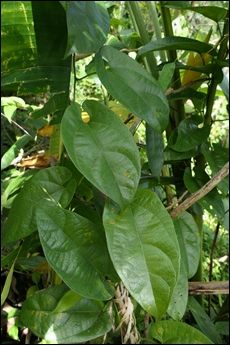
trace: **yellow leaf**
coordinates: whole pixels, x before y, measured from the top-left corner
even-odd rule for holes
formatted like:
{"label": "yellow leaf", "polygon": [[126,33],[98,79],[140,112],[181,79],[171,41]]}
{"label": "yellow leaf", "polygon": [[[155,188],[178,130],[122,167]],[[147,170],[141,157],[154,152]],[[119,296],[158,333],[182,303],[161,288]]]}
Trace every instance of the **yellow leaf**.
{"label": "yellow leaf", "polygon": [[[189,55],[187,63],[187,65],[194,67],[200,67],[206,65],[211,59],[211,55],[207,53],[200,54],[191,52]],[[200,72],[193,71],[189,70],[185,70],[182,81],[182,85],[184,85],[197,80],[199,79],[202,73]]]}
{"label": "yellow leaf", "polygon": [[90,117],[88,113],[86,112],[82,112],[81,117],[82,117],[82,121],[85,123],[88,123],[90,121]]}
{"label": "yellow leaf", "polygon": [[55,126],[53,125],[45,125],[45,126],[40,129],[39,129],[37,133],[41,136],[46,137],[51,137],[53,133],[54,129]]}

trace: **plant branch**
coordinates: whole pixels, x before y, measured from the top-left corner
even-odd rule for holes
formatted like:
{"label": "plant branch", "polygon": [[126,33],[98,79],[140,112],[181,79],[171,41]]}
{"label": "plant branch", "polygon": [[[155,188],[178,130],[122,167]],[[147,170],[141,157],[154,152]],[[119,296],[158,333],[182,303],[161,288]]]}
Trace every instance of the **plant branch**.
{"label": "plant branch", "polygon": [[202,295],[200,294],[208,295],[214,295],[225,294],[229,294],[229,281],[219,281],[221,282],[216,281],[206,282],[197,282],[193,281],[195,282],[189,282],[189,294],[192,295]]}
{"label": "plant branch", "polygon": [[[212,279],[213,264],[213,260],[214,252],[217,240],[217,239],[219,232],[220,224],[218,221],[218,223],[215,230],[214,237],[211,248],[210,252],[210,256],[209,273],[209,281],[213,280]],[[210,316],[211,308],[211,296],[209,296],[208,304],[208,308],[209,314]]]}
{"label": "plant branch", "polygon": [[[149,10],[149,15],[151,19],[153,26],[155,35],[157,39],[160,39],[161,37],[161,31],[158,18],[155,1],[147,1],[147,5]],[[166,56],[164,51],[159,51],[159,52],[161,59],[162,62],[166,62]]]}
{"label": "plant branch", "polygon": [[[142,44],[147,44],[150,40],[147,30],[146,30],[144,21],[142,15],[140,11],[139,6],[137,1],[127,1],[127,4],[135,30],[137,31],[140,36]],[[157,63],[154,54],[150,52],[150,53],[146,54],[146,61],[145,66],[146,64],[146,68],[157,80],[158,76]]]}
{"label": "plant branch", "polygon": [[229,162],[224,165],[224,166],[217,174],[200,189],[196,192],[194,193],[188,198],[170,212],[172,218],[175,218],[186,210],[206,195],[224,179],[229,173]]}

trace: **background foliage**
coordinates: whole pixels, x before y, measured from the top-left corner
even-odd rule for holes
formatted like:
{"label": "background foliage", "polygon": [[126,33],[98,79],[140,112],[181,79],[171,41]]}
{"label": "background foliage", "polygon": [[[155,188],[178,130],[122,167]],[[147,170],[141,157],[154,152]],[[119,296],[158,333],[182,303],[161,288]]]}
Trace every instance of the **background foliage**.
{"label": "background foliage", "polygon": [[189,295],[189,281],[228,281],[228,178],[223,179],[212,191],[175,219],[170,216],[170,211],[214,176],[228,162],[228,1],[163,1],[159,2],[81,1],[2,1],[2,90],[1,107],[2,139],[1,144],[3,248],[2,253],[2,343],[192,343],[228,343],[228,298],[221,294],[195,297]]}

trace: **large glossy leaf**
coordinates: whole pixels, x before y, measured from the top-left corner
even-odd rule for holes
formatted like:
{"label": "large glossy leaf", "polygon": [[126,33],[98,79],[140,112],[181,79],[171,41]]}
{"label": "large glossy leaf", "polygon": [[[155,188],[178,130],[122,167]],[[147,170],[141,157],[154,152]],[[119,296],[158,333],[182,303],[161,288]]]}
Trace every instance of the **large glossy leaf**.
{"label": "large glossy leaf", "polygon": [[[165,1],[163,6],[168,7],[183,10],[187,10],[195,12],[204,15],[204,16],[213,20],[217,22],[224,19],[226,17],[227,13],[227,9],[223,7],[213,6],[190,6],[189,2],[187,1]],[[180,4],[183,3],[182,5]]]}
{"label": "large glossy leaf", "polygon": [[57,206],[50,202],[46,202],[43,207],[36,210],[36,220],[40,238],[44,253],[50,265],[70,288],[84,297],[100,300],[106,300],[112,297],[106,288],[103,276],[109,275],[109,271],[110,261],[106,245],[104,234],[101,228],[87,219],[77,214]]}
{"label": "large glossy leaf", "polygon": [[63,207],[67,207],[73,196],[76,188],[76,183],[72,176],[71,172],[67,168],[55,166],[57,167],[51,167],[40,171],[28,181],[24,184],[23,188],[14,200],[12,207],[10,210],[8,217],[4,226],[3,241],[6,243],[18,240],[29,235],[36,230],[35,213],[34,215],[35,209],[42,205],[45,199],[50,199],[61,204]]}
{"label": "large glossy leaf", "polygon": [[71,159],[81,173],[95,186],[102,192],[121,205],[131,201],[136,191],[140,175],[140,160],[138,150],[131,134],[128,129],[115,114],[103,105],[96,101],[86,101],[83,105],[84,109],[88,112],[90,119],[89,123],[84,123],[81,117],[81,111],[78,104],[73,104],[67,108],[63,117],[61,125],[62,136],[64,144]]}
{"label": "large glossy leaf", "polygon": [[180,268],[180,272],[178,278],[177,283],[174,289],[172,296],[167,312],[169,316],[175,320],[181,320],[184,315],[186,311],[187,304],[188,298],[188,285],[187,270],[183,261],[182,255],[181,257]]}
{"label": "large glossy leaf", "polygon": [[67,51],[66,55],[77,53],[81,54],[86,53],[86,54],[95,52],[105,43],[107,35],[109,31],[109,16],[105,8],[101,6],[93,1],[68,1],[66,7],[66,13],[68,32],[68,42]]}
{"label": "large glossy leaf", "polygon": [[161,173],[161,171],[164,161],[164,149],[163,138],[161,133],[157,132],[151,127],[146,124],[146,149],[149,165],[151,172],[154,177],[159,177]]}
{"label": "large glossy leaf", "polygon": [[169,140],[168,146],[174,150],[180,152],[184,152],[189,151],[206,140],[209,135],[210,131],[210,126],[205,126],[201,128],[199,128],[199,124],[204,120],[198,116],[193,116],[191,117],[181,121],[177,129],[174,131]]}
{"label": "large glossy leaf", "polygon": [[57,286],[42,290],[37,292],[26,300],[23,304],[20,316],[20,322],[26,327],[32,330],[33,333],[42,338],[48,343],[57,344],[82,343],[103,335],[112,328],[112,321],[108,306],[104,307],[102,302],[84,299],[74,295],[63,285]]}
{"label": "large glossy leaf", "polygon": [[189,297],[188,305],[188,309],[190,310],[200,329],[204,334],[208,337],[216,344],[221,344],[222,340],[214,324],[204,309],[194,297]]}
{"label": "large glossy leaf", "polygon": [[[209,212],[215,217],[217,216],[220,221],[223,221],[225,213],[224,205],[220,195],[215,187],[214,189],[210,191],[210,192],[197,202],[201,207],[205,209]],[[186,187],[190,193],[194,193],[202,187],[210,180],[207,174],[203,171],[199,170],[199,168],[195,168],[195,176],[193,177],[189,169],[187,167],[185,170],[183,179]]]}
{"label": "large glossy leaf", "polygon": [[193,218],[192,215],[185,211],[181,216],[174,220],[174,224],[179,244],[180,248],[181,255],[181,259],[185,265],[185,267],[187,274],[187,278],[193,277],[197,270],[199,262],[200,256],[200,249],[201,251],[200,243],[199,230],[196,223]]}
{"label": "large glossy leaf", "polygon": [[104,46],[96,56],[96,69],[100,79],[110,94],[130,110],[131,112],[147,122],[151,126],[156,130],[162,131],[167,127],[169,110],[168,103],[160,85],[147,71],[131,58],[125,54],[109,46]]}
{"label": "large glossy leaf", "polygon": [[149,190],[138,190],[132,203],[120,211],[116,207],[111,204],[106,205],[103,216],[103,222],[105,229],[108,249],[116,271],[131,294],[146,311],[159,319],[166,312],[177,278],[179,267],[179,248],[173,224],[171,219],[161,202],[155,194]]}
{"label": "large glossy leaf", "polygon": [[48,1],[44,2],[38,1],[34,2],[30,1],[4,1],[2,4],[2,67],[2,90],[22,94],[29,94],[39,92],[43,92],[47,90],[54,91],[68,90],[70,75],[71,59],[63,59],[67,41],[67,29],[65,12],[61,5],[58,1]]}
{"label": "large glossy leaf", "polygon": [[163,320],[165,321],[160,321],[156,323],[151,326],[149,331],[149,335],[160,342],[162,344],[213,344],[211,340],[205,336],[205,335],[195,328],[185,323],[181,322],[168,320]]}
{"label": "large glossy leaf", "polygon": [[207,52],[212,55],[216,55],[216,51],[212,44],[204,43],[204,42],[189,38],[185,37],[176,36],[172,37],[165,37],[160,39],[154,40],[151,41],[139,49],[138,56],[142,56],[152,51],[169,50],[167,51],[174,50],[183,50],[194,51],[200,53],[207,53]]}

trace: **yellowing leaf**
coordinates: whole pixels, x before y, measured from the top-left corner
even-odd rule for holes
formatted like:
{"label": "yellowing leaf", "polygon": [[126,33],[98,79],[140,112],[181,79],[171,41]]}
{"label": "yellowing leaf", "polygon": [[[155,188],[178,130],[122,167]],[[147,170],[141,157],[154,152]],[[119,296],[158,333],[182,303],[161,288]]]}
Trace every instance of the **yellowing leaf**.
{"label": "yellowing leaf", "polygon": [[85,123],[88,123],[90,121],[90,117],[88,113],[86,112],[82,112],[81,117],[82,117],[82,121]]}
{"label": "yellowing leaf", "polygon": [[[189,55],[187,63],[187,65],[194,67],[200,67],[207,64],[211,59],[211,55],[207,53],[201,54],[191,52]],[[184,85],[189,83],[193,81],[195,81],[199,79],[202,73],[200,72],[188,70],[185,70],[182,81],[182,85]]]}
{"label": "yellowing leaf", "polygon": [[41,136],[46,137],[51,137],[54,131],[54,127],[56,126],[52,125],[45,125],[45,126],[40,129],[39,129],[37,133]]}

